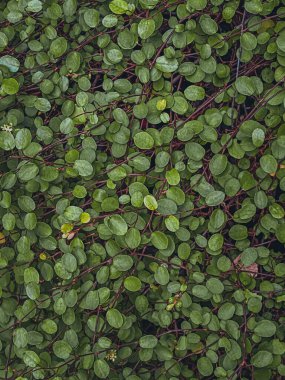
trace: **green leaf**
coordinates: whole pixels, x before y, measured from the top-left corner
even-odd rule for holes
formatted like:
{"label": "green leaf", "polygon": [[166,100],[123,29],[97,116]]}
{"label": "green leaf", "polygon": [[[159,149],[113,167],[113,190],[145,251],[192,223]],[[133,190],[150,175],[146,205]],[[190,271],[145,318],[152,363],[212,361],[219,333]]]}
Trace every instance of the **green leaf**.
{"label": "green leaf", "polygon": [[35,368],[40,364],[40,359],[38,355],[33,351],[27,350],[25,350],[23,354],[23,360],[24,362],[28,367]]}
{"label": "green leaf", "polygon": [[212,235],[208,241],[208,245],[211,250],[214,251],[219,251],[223,246],[224,240],[223,235],[217,233],[213,235]]}
{"label": "green leaf", "polygon": [[285,277],[285,265],[284,263],[280,263],[276,265],[274,269],[274,273],[275,273],[277,277]]}
{"label": "green leaf", "polygon": [[82,177],[86,177],[91,175],[93,172],[93,168],[91,163],[85,160],[76,160],[73,166],[73,167]]}
{"label": "green leaf", "polygon": [[39,171],[39,169],[37,165],[33,163],[24,162],[24,163],[20,168],[18,172],[18,177],[21,181],[26,182],[27,182],[35,178],[37,175]]}
{"label": "green leaf", "polygon": [[12,231],[14,228],[16,223],[16,219],[14,215],[11,213],[6,213],[2,218],[2,222],[4,229],[8,231]]}
{"label": "green leaf", "polygon": [[66,58],[66,65],[69,71],[76,72],[79,70],[81,62],[81,56],[78,52],[74,51],[68,54]]}
{"label": "green leaf", "polygon": [[263,368],[268,366],[272,363],[273,359],[273,357],[272,353],[264,350],[260,350],[252,357],[251,362],[252,365],[257,368]]}
{"label": "green leaf", "polygon": [[158,340],[156,336],[152,335],[143,335],[139,340],[139,344],[141,348],[150,349],[155,348],[157,346]]}
{"label": "green leaf", "polygon": [[110,372],[110,368],[108,363],[104,360],[100,359],[96,359],[94,363],[94,372],[96,376],[100,379],[104,379],[108,378]]}
{"label": "green leaf", "polygon": [[95,28],[99,23],[99,12],[95,9],[89,9],[84,12],[84,20],[87,25],[91,28]]}
{"label": "green leaf", "polygon": [[262,4],[260,0],[250,1],[247,0],[245,3],[245,7],[246,11],[254,14],[258,14],[258,13],[262,12]]}
{"label": "green leaf", "polygon": [[248,232],[246,226],[240,225],[233,225],[229,231],[229,236],[234,240],[239,241],[247,238],[248,234]]}
{"label": "green leaf", "polygon": [[244,250],[241,255],[241,260],[242,262],[246,267],[251,265],[255,262],[258,257],[258,255],[257,251],[253,248],[248,248]]}
{"label": "green leaf", "polygon": [[43,112],[47,112],[51,110],[51,105],[48,99],[42,98],[37,98],[35,101],[34,105],[37,110]]}
{"label": "green leaf", "polygon": [[221,191],[214,191],[212,192],[207,194],[206,198],[205,199],[207,205],[212,207],[220,204],[224,201],[225,197],[225,194]]}
{"label": "green leaf", "polygon": [[156,231],[151,234],[151,241],[154,247],[161,250],[166,249],[168,245],[168,239],[166,235],[162,232],[158,231]]}
{"label": "green leaf", "polygon": [[172,107],[171,108],[173,111],[174,112],[180,115],[184,115],[187,112],[188,108],[188,102],[183,98],[185,97],[179,96],[175,96],[174,99],[174,103]]}
{"label": "green leaf", "polygon": [[3,90],[5,94],[12,95],[16,94],[19,90],[20,87],[19,84],[16,79],[13,78],[3,79],[1,89]]}
{"label": "green leaf", "polygon": [[250,77],[244,76],[240,76],[240,77],[236,79],[235,85],[238,92],[243,95],[248,96],[250,96],[254,94],[255,90],[254,85]]}
{"label": "green leaf", "polygon": [[34,282],[29,282],[26,286],[26,291],[28,298],[32,299],[30,300],[35,300],[39,298],[40,294],[40,287],[38,283]]}
{"label": "green leaf", "polygon": [[[171,199],[162,199],[157,202],[158,203],[158,207],[157,210],[160,214],[165,215],[169,215],[176,214],[177,210],[177,206],[175,202]],[[179,194],[179,199],[177,200],[177,192],[173,194],[173,192],[171,195],[173,198],[180,203],[185,203],[181,200],[184,199],[183,195]]]}
{"label": "green leaf", "polygon": [[42,2],[38,0],[32,0],[28,2],[28,5],[26,9],[29,12],[35,12],[33,13],[40,12],[42,9]]}
{"label": "green leaf", "polygon": [[106,15],[103,19],[102,22],[102,24],[107,28],[111,28],[116,25],[117,25],[118,21],[117,17],[111,14]]}
{"label": "green leaf", "polygon": [[114,167],[114,169],[110,170],[109,174],[108,172],[108,177],[113,181],[120,181],[127,176],[127,173],[125,168],[120,166],[116,166],[118,167]]}
{"label": "green leaf", "polygon": [[9,12],[7,16],[7,20],[13,24],[14,24],[20,21],[22,18],[23,17],[22,12],[20,12],[16,10]]}
{"label": "green leaf", "polygon": [[112,308],[107,311],[106,316],[107,321],[111,327],[118,329],[122,326],[124,321],[123,318],[123,317],[119,310]]}
{"label": "green leaf", "polygon": [[194,296],[203,300],[207,300],[211,298],[211,294],[207,288],[206,286],[202,285],[195,285],[192,290],[192,292]]}
{"label": "green leaf", "polygon": [[152,211],[157,209],[158,208],[158,204],[155,198],[151,195],[146,195],[144,198],[144,204],[147,208],[148,209]]}
{"label": "green leaf", "polygon": [[178,68],[178,63],[177,59],[173,58],[170,59],[165,57],[166,56],[160,56],[162,57],[158,57],[155,64],[155,67],[159,70],[164,73],[171,73],[177,70]]}
{"label": "green leaf", "polygon": [[178,185],[178,184],[180,181],[180,176],[178,170],[174,168],[168,171],[167,171],[165,176],[169,185]]}
{"label": "green leaf", "polygon": [[111,232],[116,235],[121,236],[126,234],[128,229],[128,226],[125,220],[119,215],[113,215],[113,216],[105,218],[104,222]]}
{"label": "green leaf", "polygon": [[57,331],[57,325],[53,320],[49,319],[45,319],[41,324],[41,329],[46,333],[52,335],[50,334],[55,334]]}
{"label": "green leaf", "polygon": [[24,283],[27,284],[32,282],[39,283],[39,274],[37,270],[35,268],[31,267],[32,268],[26,268],[24,271]]}
{"label": "green leaf", "polygon": [[276,42],[278,49],[279,49],[283,52],[285,52],[285,36],[284,31],[283,33],[279,33],[281,34],[277,37]]}
{"label": "green leaf", "polygon": [[99,295],[97,290],[90,290],[83,299],[80,304],[80,306],[82,309],[89,310],[96,310],[99,305]]}
{"label": "green leaf", "polygon": [[210,168],[212,174],[216,176],[221,175],[225,170],[227,166],[228,162],[227,158],[225,155],[219,154],[217,154],[213,156],[209,164],[209,168]]}
{"label": "green leaf", "polygon": [[219,319],[226,320],[228,320],[232,318],[235,312],[235,306],[232,304],[228,302],[226,302],[220,307],[218,311],[218,315]]}
{"label": "green leaf", "polygon": [[52,41],[52,42],[50,46],[50,51],[54,58],[58,58],[60,57],[66,52],[67,48],[67,40],[63,37],[59,37]]}
{"label": "green leaf", "polygon": [[20,63],[18,59],[9,55],[5,55],[1,57],[0,58],[0,65],[6,67],[9,71],[14,73],[18,72],[18,71],[20,67]]}
{"label": "green leaf", "polygon": [[67,118],[63,120],[60,125],[60,131],[65,134],[67,134],[71,133],[74,127],[74,123],[72,119],[71,118]]}
{"label": "green leaf", "polygon": [[139,230],[136,228],[129,228],[125,236],[125,241],[127,245],[130,249],[133,249],[138,248],[141,242],[141,236]]}
{"label": "green leaf", "polygon": [[140,38],[145,39],[149,38],[154,32],[155,30],[155,23],[153,19],[143,19],[139,22],[138,27],[138,33],[140,37]]}
{"label": "green leaf", "polygon": [[165,224],[168,230],[172,232],[175,232],[179,230],[179,221],[175,216],[171,215],[165,219]]}
{"label": "green leaf", "polygon": [[79,207],[75,206],[69,206],[65,209],[64,213],[64,217],[69,220],[72,221],[77,221],[79,220],[83,210]]}
{"label": "green leaf", "polygon": [[142,285],[141,281],[138,277],[132,276],[128,276],[124,281],[124,287],[128,290],[132,292],[136,292],[140,290]]}
{"label": "green leaf", "polygon": [[213,366],[209,358],[205,357],[200,357],[197,362],[197,366],[199,373],[203,376],[210,376],[213,372]]}
{"label": "green leaf", "polygon": [[109,5],[110,10],[115,14],[121,15],[119,14],[125,14],[128,10],[128,3],[126,1],[122,0],[112,0]]}
{"label": "green leaf", "polygon": [[65,360],[69,358],[72,351],[72,348],[69,343],[64,340],[59,340],[55,342],[52,347],[54,353],[58,358],[63,359]]}
{"label": "green leaf", "polygon": [[263,130],[259,128],[256,128],[252,133],[252,140],[255,147],[261,147],[263,145],[265,138],[265,134]]}
{"label": "green leaf", "polygon": [[187,99],[191,101],[199,101],[204,99],[205,97],[205,90],[203,87],[194,85],[190,85],[192,86],[188,86],[184,91],[184,94]]}
{"label": "green leaf", "polygon": [[276,236],[279,242],[283,243],[284,245],[285,243],[285,223],[281,223],[283,224],[279,224],[276,228]]}
{"label": "green leaf", "polygon": [[5,33],[1,32],[0,33],[0,48],[1,50],[7,46],[8,44],[8,39]]}
{"label": "green leaf", "polygon": [[258,322],[255,328],[254,329],[254,333],[260,337],[269,337],[273,336],[276,332],[276,327],[274,323],[268,320],[263,320],[259,322]]}
{"label": "green leaf", "polygon": [[246,32],[242,34],[240,39],[241,45],[243,49],[251,51],[255,49],[257,45],[257,40],[253,33],[248,32]]}
{"label": "green leaf", "polygon": [[28,333],[25,328],[17,328],[13,333],[13,342],[17,348],[24,348],[27,346],[28,342]]}
{"label": "green leaf", "polygon": [[36,228],[37,222],[37,218],[35,213],[29,213],[25,215],[24,220],[24,225],[26,229],[30,230],[34,230]]}
{"label": "green leaf", "polygon": [[24,129],[20,129],[17,133],[15,139],[16,148],[19,149],[24,149],[28,147],[32,140],[32,136],[30,130],[23,128]]}
{"label": "green leaf", "polygon": [[224,290],[224,286],[222,282],[219,279],[215,278],[211,278],[206,282],[206,286],[211,293],[214,294],[222,294]]}
{"label": "green leaf", "polygon": [[169,273],[167,268],[163,266],[159,266],[156,271],[154,275],[154,278],[157,283],[161,285],[165,285],[168,284],[170,277],[169,278]]}
{"label": "green leaf", "polygon": [[115,256],[113,260],[113,264],[116,269],[120,271],[128,271],[133,265],[133,258],[127,255],[122,255],[118,254],[120,255]]}
{"label": "green leaf", "polygon": [[191,159],[195,161],[201,161],[205,154],[205,150],[200,144],[193,142],[188,142],[185,147],[185,152],[187,156]]}
{"label": "green leaf", "polygon": [[199,20],[200,25],[204,33],[208,35],[212,35],[216,33],[218,30],[218,26],[216,22],[210,17],[207,15],[202,15]]}
{"label": "green leaf", "polygon": [[69,17],[73,15],[76,11],[77,7],[77,0],[64,0],[63,7],[63,9],[65,16]]}
{"label": "green leaf", "polygon": [[6,151],[12,150],[15,146],[15,140],[11,132],[4,131],[0,131],[0,148]]}
{"label": "green leaf", "polygon": [[277,165],[278,165],[276,160],[272,155],[266,154],[268,155],[263,155],[260,159],[260,164],[262,169],[267,173],[275,173],[277,169]]}
{"label": "green leaf", "polygon": [[116,49],[111,49],[107,51],[107,57],[110,62],[114,64],[118,63],[122,60],[123,56],[122,52],[120,50]]}
{"label": "green leaf", "polygon": [[145,132],[138,132],[134,137],[134,142],[136,146],[140,149],[152,149],[154,145],[154,140],[152,136],[149,133]]}
{"label": "green leaf", "polygon": [[76,185],[72,192],[74,196],[75,197],[80,199],[85,197],[87,195],[87,191],[85,187],[84,186]]}
{"label": "green leaf", "polygon": [[275,203],[269,206],[269,208],[270,214],[276,219],[282,219],[284,217],[285,213],[285,212],[282,206],[277,203]]}

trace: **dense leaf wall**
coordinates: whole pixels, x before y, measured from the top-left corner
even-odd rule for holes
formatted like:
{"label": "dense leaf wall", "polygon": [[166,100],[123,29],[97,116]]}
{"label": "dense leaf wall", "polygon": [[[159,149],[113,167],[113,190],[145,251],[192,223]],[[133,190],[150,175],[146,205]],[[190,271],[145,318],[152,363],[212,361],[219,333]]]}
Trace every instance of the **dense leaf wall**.
{"label": "dense leaf wall", "polygon": [[2,223],[0,235],[0,378],[7,380],[53,379],[58,380],[122,379],[131,380],[236,379],[277,380],[285,377],[285,316],[284,311],[285,245],[285,88],[285,1],[247,0],[243,1],[203,0],[91,0],[0,0],[0,219]]}

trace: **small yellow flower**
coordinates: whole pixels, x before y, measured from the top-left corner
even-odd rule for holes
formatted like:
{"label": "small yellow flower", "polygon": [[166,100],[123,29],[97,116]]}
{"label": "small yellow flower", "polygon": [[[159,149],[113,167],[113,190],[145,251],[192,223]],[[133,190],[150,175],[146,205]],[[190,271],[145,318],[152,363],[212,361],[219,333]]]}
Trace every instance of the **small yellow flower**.
{"label": "small yellow flower", "polygon": [[46,253],[42,252],[42,254],[41,252],[39,256],[41,260],[46,260],[47,258],[47,257]]}
{"label": "small yellow flower", "polygon": [[2,130],[8,132],[12,132],[13,128],[13,127],[12,123],[8,123],[10,124],[4,124],[1,128]]}
{"label": "small yellow flower", "polygon": [[116,360],[117,356],[117,350],[113,349],[109,351],[106,356],[106,359],[111,361],[114,362]]}

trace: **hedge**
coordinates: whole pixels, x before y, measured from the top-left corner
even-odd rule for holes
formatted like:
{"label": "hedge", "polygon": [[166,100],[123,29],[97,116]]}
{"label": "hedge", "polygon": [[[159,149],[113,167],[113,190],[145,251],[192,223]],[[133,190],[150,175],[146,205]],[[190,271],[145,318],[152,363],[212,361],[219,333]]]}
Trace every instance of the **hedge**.
{"label": "hedge", "polygon": [[162,0],[10,0],[0,2],[0,219],[0,378],[6,380],[90,380],[94,379],[159,380],[237,379],[278,380],[285,377],[285,258],[285,0]]}

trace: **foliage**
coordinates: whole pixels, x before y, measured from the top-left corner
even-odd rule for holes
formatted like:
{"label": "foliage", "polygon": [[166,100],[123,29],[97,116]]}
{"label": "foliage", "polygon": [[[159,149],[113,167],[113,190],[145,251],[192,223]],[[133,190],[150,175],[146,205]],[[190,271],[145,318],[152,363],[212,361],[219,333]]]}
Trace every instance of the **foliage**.
{"label": "foliage", "polygon": [[280,379],[285,377],[284,255],[285,233],[285,88],[285,1],[237,0],[113,0],[109,1],[49,0],[10,0],[0,2],[0,116],[1,120],[0,215],[2,226],[0,237],[0,378],[7,380],[51,379],[55,380],[124,379],[128,380],[229,379]]}

